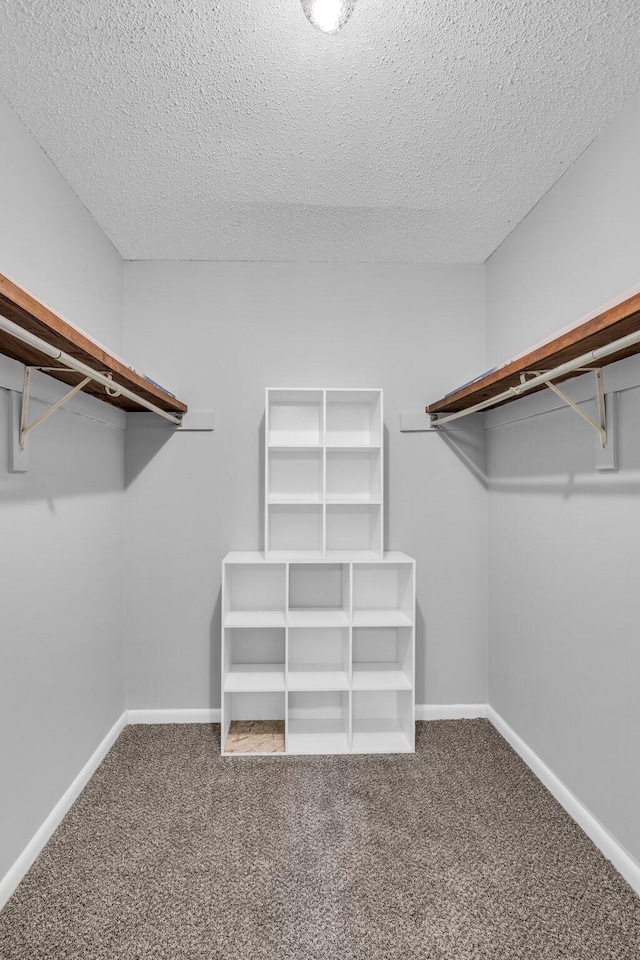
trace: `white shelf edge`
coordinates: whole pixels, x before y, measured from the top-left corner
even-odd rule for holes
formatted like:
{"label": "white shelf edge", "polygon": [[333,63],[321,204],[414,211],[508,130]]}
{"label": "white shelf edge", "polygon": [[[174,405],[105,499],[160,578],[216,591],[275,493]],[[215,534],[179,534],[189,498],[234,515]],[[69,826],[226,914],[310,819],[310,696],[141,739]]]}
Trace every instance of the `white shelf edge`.
{"label": "white shelf edge", "polygon": [[286,672],[284,663],[257,663],[247,664],[232,664],[225,676],[223,686],[223,693],[251,693],[286,692]]}
{"label": "white shelf edge", "polygon": [[413,621],[405,614],[401,611],[391,610],[354,610],[352,617],[352,624],[354,628],[363,627],[413,627]]}
{"label": "white shelf edge", "polygon": [[307,497],[299,497],[299,498],[275,495],[269,496],[267,501],[269,506],[278,505],[290,506],[301,505],[322,506],[323,502],[321,498],[311,496]]}
{"label": "white shelf edge", "polygon": [[286,675],[288,690],[292,692],[326,692],[349,691],[349,678],[347,673],[340,665],[322,664],[305,665],[295,664],[293,666],[289,665]]}
{"label": "white shelf edge", "polygon": [[286,620],[284,611],[232,611],[227,614],[224,620],[223,627],[229,629],[254,628],[258,629],[279,628],[286,628]]}
{"label": "white shelf edge", "polygon": [[321,443],[305,444],[295,443],[297,444],[275,443],[270,443],[267,444],[267,450],[275,452],[294,452],[301,451],[305,452],[312,451],[322,451],[325,446]]}
{"label": "white shelf edge", "polygon": [[369,663],[361,663],[355,662],[352,668],[352,691],[366,691],[401,690],[410,691],[414,688],[410,679],[400,666],[391,664]]}

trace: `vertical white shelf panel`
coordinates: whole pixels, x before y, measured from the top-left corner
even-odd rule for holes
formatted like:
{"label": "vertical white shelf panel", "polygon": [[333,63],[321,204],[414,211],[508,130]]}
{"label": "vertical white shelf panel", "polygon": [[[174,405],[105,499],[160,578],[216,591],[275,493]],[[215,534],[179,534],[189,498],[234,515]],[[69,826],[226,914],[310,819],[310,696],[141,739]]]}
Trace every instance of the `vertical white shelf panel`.
{"label": "vertical white shelf panel", "polygon": [[[301,560],[274,563],[259,553],[232,553],[223,561],[222,646],[222,718],[223,754],[232,721],[276,721],[282,724],[284,748],[279,753],[408,752],[414,750],[415,596],[415,564],[402,553],[387,553],[383,559]],[[264,751],[253,750],[246,755],[257,755]]]}
{"label": "vertical white shelf panel", "polygon": [[381,390],[357,389],[341,390],[327,389],[267,388],[266,393],[265,439],[265,553],[271,559],[289,559],[292,554],[301,560],[358,553],[363,558],[381,558],[383,551],[383,460],[383,399]]}

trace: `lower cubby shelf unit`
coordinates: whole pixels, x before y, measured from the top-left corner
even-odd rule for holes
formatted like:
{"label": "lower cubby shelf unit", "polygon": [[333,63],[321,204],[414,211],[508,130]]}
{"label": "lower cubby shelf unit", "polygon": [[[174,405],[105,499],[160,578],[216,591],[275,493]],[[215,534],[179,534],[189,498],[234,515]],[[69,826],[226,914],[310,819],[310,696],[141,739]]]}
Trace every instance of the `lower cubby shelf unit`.
{"label": "lower cubby shelf unit", "polygon": [[414,751],[414,656],[415,565],[405,554],[389,553],[382,560],[365,562],[344,557],[341,562],[327,561],[272,563],[259,553],[233,553],[223,562],[222,621],[222,753],[232,755],[403,752]]}

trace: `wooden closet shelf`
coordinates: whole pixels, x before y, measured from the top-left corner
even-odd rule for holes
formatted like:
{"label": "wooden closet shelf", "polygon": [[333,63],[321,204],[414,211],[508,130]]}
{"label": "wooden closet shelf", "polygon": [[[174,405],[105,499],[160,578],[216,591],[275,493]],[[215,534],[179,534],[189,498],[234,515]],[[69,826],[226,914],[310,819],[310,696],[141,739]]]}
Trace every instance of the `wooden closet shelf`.
{"label": "wooden closet shelf", "polygon": [[[499,398],[507,389],[520,385],[521,374],[536,371],[551,370],[576,359],[587,353],[604,347],[626,336],[640,331],[640,292],[586,321],[560,333],[557,337],[533,348],[528,352],[466,384],[444,397],[426,406],[426,412],[430,414],[447,414],[466,410],[487,401],[486,410],[519,398],[515,395],[505,398]],[[640,352],[640,342],[628,346],[605,357],[593,361],[592,366],[601,367]],[[553,379],[555,383],[580,375],[581,371],[575,370]],[[530,389],[531,393],[544,388],[544,383]],[[498,398],[495,404],[490,404],[491,398]]]}
{"label": "wooden closet shelf", "polygon": [[[122,386],[163,410],[176,414],[187,413],[187,406],[168,392],[147,379],[61,317],[27,291],[6,276],[0,274],[0,314],[24,330],[100,373],[113,375],[114,387]],[[0,329],[0,353],[29,366],[43,366],[49,368],[46,374],[71,386],[78,384],[83,378],[82,373],[62,369],[65,364],[51,358],[34,347],[18,340],[6,331]],[[145,406],[123,396],[112,397],[106,394],[104,386],[91,381],[83,391],[96,396],[101,400],[129,411],[145,411]]]}

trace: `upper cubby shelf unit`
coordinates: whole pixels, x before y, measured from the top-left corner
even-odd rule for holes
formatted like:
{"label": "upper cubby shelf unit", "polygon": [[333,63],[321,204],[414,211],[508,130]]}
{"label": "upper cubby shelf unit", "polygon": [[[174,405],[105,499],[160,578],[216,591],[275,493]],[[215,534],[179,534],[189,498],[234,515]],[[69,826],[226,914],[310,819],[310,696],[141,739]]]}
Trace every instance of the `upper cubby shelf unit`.
{"label": "upper cubby shelf unit", "polygon": [[151,411],[179,423],[181,416],[187,412],[187,406],[171,394],[136,371],[56,313],[8,277],[0,274],[0,353],[24,364],[26,368],[38,368],[48,375],[76,388],[82,383],[83,392],[92,394],[103,401],[129,411]]}
{"label": "upper cubby shelf unit", "polygon": [[270,558],[282,558],[292,552],[300,559],[335,556],[349,551],[366,559],[380,557],[383,549],[383,399],[381,390],[363,389],[270,389],[266,390],[265,515],[265,550]]}
{"label": "upper cubby shelf unit", "polygon": [[[640,293],[636,289],[633,294],[564,329],[560,333],[453,391],[442,398],[426,406],[426,412],[431,415],[436,425],[476,412],[498,406],[549,386],[554,389],[555,384],[630,356],[640,353]],[[598,377],[598,387],[601,401],[602,381]]]}

